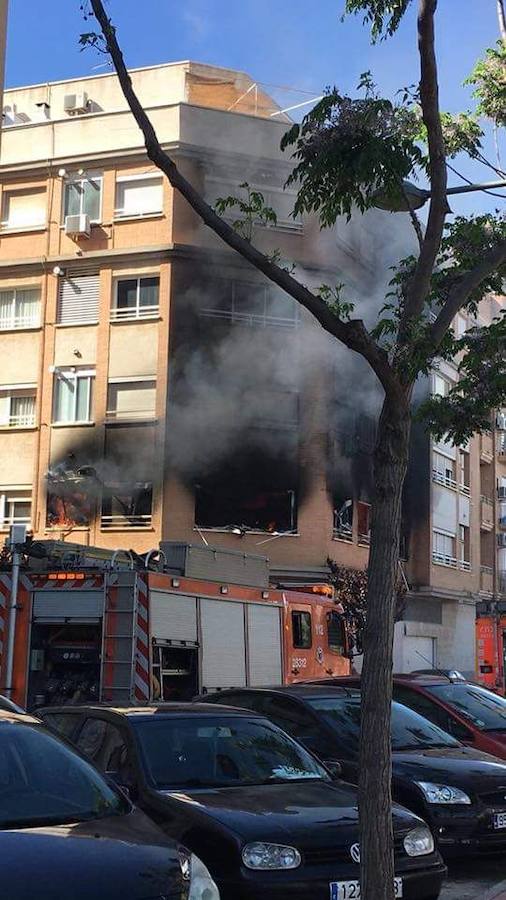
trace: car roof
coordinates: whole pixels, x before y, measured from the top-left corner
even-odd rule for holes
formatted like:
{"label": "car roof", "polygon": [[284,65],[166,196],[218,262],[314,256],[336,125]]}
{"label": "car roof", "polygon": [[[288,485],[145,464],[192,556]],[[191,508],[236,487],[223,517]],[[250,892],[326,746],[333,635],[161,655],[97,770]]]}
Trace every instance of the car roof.
{"label": "car roof", "polygon": [[156,715],[158,717],[177,714],[192,715],[200,714],[209,716],[217,713],[234,716],[259,716],[253,711],[243,710],[236,707],[219,704],[214,704],[211,711],[210,704],[198,703],[168,702],[151,706],[123,707],[100,705],[52,706],[38,710],[39,715],[60,714],[78,714],[107,713],[128,718],[152,717]]}
{"label": "car roof", "polygon": [[[461,684],[470,682],[450,678],[443,675],[432,675],[412,672],[414,673],[394,673],[393,677],[394,683],[427,684]],[[329,679],[330,684],[335,687],[344,686],[348,686],[359,687],[361,682],[361,675],[351,675],[347,676],[336,676]],[[322,685],[323,679],[319,679],[317,683]]]}
{"label": "car roof", "polygon": [[[227,694],[236,693],[273,693],[293,696],[302,699],[313,697],[328,697],[342,691],[350,692],[351,686],[333,684],[323,685],[315,683],[297,683],[288,685],[279,685],[255,687],[246,687],[226,690],[212,694],[213,698],[222,693],[226,699]],[[358,696],[360,692],[356,689],[351,692]]]}

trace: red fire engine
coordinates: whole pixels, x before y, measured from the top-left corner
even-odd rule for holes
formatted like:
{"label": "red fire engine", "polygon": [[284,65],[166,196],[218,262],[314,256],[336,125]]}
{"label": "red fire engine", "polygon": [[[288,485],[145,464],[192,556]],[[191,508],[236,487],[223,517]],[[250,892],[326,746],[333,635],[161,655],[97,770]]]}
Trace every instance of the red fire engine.
{"label": "red fire engine", "polygon": [[[13,605],[13,578],[8,565],[0,574],[0,691],[30,709],[41,705],[97,701],[119,704],[190,698],[199,692],[237,686],[281,683],[350,673],[346,631],[341,607],[332,600],[327,586],[282,590],[269,587],[267,559],[240,553],[169,542],[143,559],[130,552],[115,552],[60,542],[43,541],[34,543],[23,556]],[[9,641],[9,622],[13,631]]]}
{"label": "red fire engine", "polygon": [[477,675],[480,682],[486,686],[503,694],[505,693],[506,647],[506,603],[502,601],[480,602],[477,606],[476,631],[476,643]]}

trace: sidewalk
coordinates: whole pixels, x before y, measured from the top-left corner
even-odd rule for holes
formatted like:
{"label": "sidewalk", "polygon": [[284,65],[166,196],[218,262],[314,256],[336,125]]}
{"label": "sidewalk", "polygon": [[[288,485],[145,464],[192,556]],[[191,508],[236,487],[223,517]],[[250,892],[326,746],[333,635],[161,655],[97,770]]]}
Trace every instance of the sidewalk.
{"label": "sidewalk", "polygon": [[506,881],[504,881],[499,884],[495,886],[492,890],[483,897],[482,900],[506,900]]}

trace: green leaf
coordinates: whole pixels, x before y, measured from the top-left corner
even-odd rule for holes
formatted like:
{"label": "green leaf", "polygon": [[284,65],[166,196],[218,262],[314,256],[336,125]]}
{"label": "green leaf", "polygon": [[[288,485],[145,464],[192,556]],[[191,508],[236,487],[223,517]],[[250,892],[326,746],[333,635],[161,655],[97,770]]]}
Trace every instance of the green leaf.
{"label": "green leaf", "polygon": [[346,0],[345,14],[355,14],[364,13],[363,20],[365,24],[370,24],[372,39],[374,43],[380,38],[392,36],[398,28],[411,0]]}

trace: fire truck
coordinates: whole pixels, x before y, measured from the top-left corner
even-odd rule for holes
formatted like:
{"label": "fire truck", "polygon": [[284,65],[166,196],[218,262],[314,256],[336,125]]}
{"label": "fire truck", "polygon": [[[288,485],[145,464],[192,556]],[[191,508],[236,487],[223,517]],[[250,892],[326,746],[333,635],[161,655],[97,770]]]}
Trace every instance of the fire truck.
{"label": "fire truck", "polygon": [[505,694],[506,648],[506,601],[485,601],[477,604],[476,629],[476,643],[477,675],[480,682],[485,686],[500,693]]}
{"label": "fire truck", "polygon": [[0,576],[0,691],[28,710],[43,705],[86,702],[125,704],[188,699],[198,693],[238,686],[276,684],[350,673],[349,649],[342,607],[334,602],[329,585],[296,586],[285,590],[269,585],[268,559],[233,551],[167,541],[143,557],[131,551],[113,551],[57,541],[39,541],[16,546],[17,565],[5,556]]}

